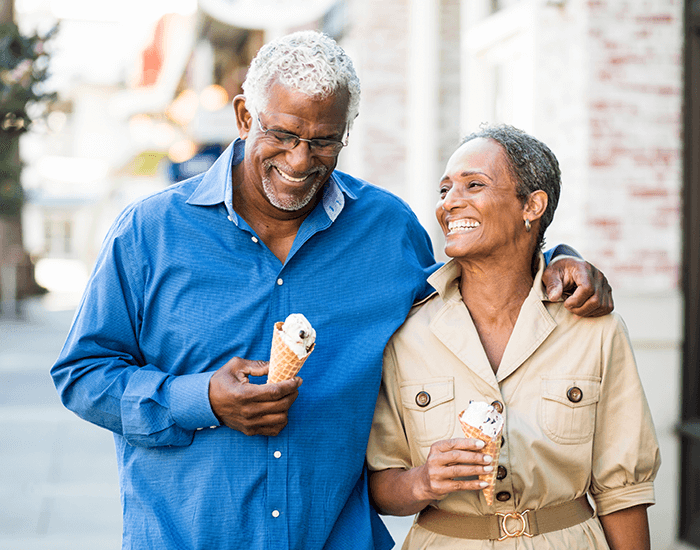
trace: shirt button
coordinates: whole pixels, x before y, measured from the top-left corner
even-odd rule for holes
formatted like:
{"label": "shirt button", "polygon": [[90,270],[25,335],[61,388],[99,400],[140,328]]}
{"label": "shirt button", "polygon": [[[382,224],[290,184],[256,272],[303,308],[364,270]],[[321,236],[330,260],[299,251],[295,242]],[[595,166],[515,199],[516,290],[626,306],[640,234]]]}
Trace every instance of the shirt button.
{"label": "shirt button", "polygon": [[282,284],[283,286],[283,280],[282,278],[278,278],[277,283],[277,285],[281,286]]}
{"label": "shirt button", "polygon": [[504,492],[500,492],[496,495],[496,499],[500,502],[505,502],[511,499],[511,495],[509,492],[503,491]]}
{"label": "shirt button", "polygon": [[254,236],[252,238],[251,236],[251,240],[255,243],[258,243],[258,239]]}
{"label": "shirt button", "polygon": [[276,518],[279,517],[280,513],[278,510],[273,510],[272,512],[272,516]]}
{"label": "shirt button", "polygon": [[581,401],[583,395],[581,389],[575,386],[572,387],[567,390],[567,396],[569,400],[573,403],[577,403]]}
{"label": "shirt button", "polygon": [[505,437],[503,436],[501,436],[501,441],[500,446],[503,447],[505,443]]}
{"label": "shirt button", "polygon": [[282,455],[280,451],[275,451],[273,455],[274,457],[279,459]]}
{"label": "shirt button", "polygon": [[506,468],[502,466],[498,466],[497,470],[497,474],[496,476],[498,480],[503,480],[507,475],[507,470]]}
{"label": "shirt button", "polygon": [[227,218],[229,221],[233,221],[231,216],[229,215],[228,214]]}
{"label": "shirt button", "polygon": [[426,392],[425,391],[421,391],[416,395],[415,400],[416,404],[421,407],[425,407],[426,406],[430,403],[431,399],[430,395]]}
{"label": "shirt button", "polygon": [[491,404],[495,409],[498,413],[502,413],[504,409],[503,403],[497,400],[495,402],[494,400]]}

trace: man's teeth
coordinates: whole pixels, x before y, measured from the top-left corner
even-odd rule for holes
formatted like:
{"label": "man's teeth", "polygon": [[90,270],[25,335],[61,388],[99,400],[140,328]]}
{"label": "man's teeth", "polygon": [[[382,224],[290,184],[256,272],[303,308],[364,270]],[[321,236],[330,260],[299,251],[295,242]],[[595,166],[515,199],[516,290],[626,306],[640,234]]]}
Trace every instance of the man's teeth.
{"label": "man's teeth", "polygon": [[455,220],[457,221],[452,221],[448,223],[448,229],[451,233],[453,231],[466,230],[470,230],[474,229],[479,226],[480,226],[480,222],[473,220]]}
{"label": "man's teeth", "polygon": [[300,178],[295,178],[286,173],[279,169],[279,168],[275,167],[278,173],[285,179],[291,182],[296,183],[300,183],[304,181],[308,178],[308,176]]}

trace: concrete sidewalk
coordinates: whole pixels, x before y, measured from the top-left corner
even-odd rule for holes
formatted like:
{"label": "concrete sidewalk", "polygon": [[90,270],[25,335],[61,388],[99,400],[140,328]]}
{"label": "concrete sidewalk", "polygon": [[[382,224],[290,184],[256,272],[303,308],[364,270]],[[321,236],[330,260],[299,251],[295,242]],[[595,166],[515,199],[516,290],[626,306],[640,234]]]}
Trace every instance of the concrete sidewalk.
{"label": "concrete sidewalk", "polygon": [[49,371],[60,350],[72,319],[74,303],[70,299],[59,304],[62,297],[50,295],[23,302],[21,318],[0,317],[0,473],[0,550],[119,550],[121,543],[121,510],[113,439],[110,433],[81,420],[63,407],[54,388]]}
{"label": "concrete sidewalk", "polygon": [[[112,434],[84,421],[62,407],[49,373],[70,327],[77,296],[49,295],[22,303],[23,315],[17,319],[0,316],[0,492],[0,550],[120,550],[122,525],[116,462]],[[399,548],[412,522],[412,518],[384,518]]]}

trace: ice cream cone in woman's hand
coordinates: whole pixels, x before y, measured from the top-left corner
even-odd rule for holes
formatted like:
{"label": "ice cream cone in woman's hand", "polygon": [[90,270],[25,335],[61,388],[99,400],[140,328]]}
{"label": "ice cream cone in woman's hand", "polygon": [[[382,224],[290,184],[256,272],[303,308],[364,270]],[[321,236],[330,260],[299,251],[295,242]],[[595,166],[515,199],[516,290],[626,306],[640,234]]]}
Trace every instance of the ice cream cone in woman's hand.
{"label": "ice cream cone in woman's hand", "polygon": [[485,402],[471,401],[468,408],[460,413],[459,420],[465,437],[482,440],[485,444],[481,452],[492,457],[493,470],[488,473],[479,475],[479,479],[488,483],[483,489],[484,496],[489,506],[493,504],[496,476],[501,446],[501,435],[504,423],[502,415],[491,405]]}

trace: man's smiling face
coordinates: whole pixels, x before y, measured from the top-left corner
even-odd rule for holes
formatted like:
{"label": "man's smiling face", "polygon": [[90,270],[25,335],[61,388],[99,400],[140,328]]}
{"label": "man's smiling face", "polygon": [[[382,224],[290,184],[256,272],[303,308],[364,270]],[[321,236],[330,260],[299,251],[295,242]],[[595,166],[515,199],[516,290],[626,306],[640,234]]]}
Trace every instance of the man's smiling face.
{"label": "man's smiling face", "polygon": [[301,140],[291,151],[280,148],[274,137],[266,135],[264,130],[277,130],[308,139],[329,139],[342,142],[347,125],[348,93],[336,93],[324,99],[314,99],[301,92],[289,89],[276,82],[270,89],[269,100],[264,110],[251,119],[250,129],[244,137],[246,144],[245,162],[248,182],[275,208],[290,212],[300,211],[310,204],[337,164],[337,156],[328,157],[315,154],[308,143]]}

